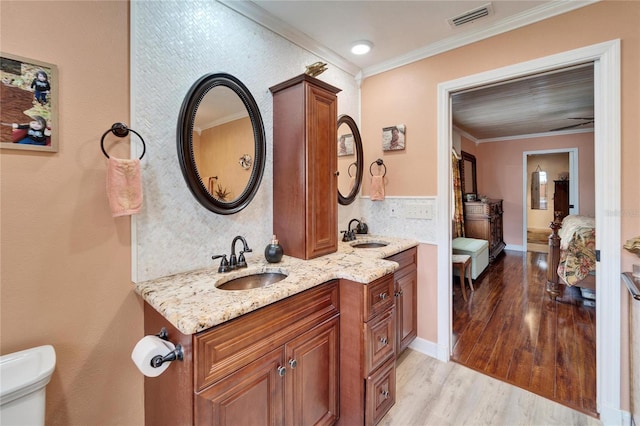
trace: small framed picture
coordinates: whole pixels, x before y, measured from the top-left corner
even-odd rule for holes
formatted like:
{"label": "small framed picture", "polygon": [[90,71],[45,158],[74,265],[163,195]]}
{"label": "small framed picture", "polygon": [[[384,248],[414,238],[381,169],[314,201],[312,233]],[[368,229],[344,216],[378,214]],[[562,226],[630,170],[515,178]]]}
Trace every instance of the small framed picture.
{"label": "small framed picture", "polygon": [[354,141],[353,134],[344,134],[339,136],[338,143],[338,156],[348,156],[354,154]]}
{"label": "small framed picture", "polygon": [[406,129],[404,124],[397,125],[383,128],[382,139],[382,145],[383,151],[400,150],[405,149],[405,129]]}
{"label": "small framed picture", "polygon": [[57,69],[55,65],[2,52],[0,56],[0,97],[1,101],[0,112],[0,147],[4,149],[11,149],[53,152],[58,152],[58,95],[58,80]]}

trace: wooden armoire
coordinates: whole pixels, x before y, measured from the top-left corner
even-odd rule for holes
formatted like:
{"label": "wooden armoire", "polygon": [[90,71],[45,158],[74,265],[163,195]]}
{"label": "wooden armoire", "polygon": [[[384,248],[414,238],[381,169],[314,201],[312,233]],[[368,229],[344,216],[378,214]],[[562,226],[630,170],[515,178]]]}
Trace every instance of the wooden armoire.
{"label": "wooden armoire", "polygon": [[559,219],[562,220],[565,216],[569,215],[570,204],[569,203],[569,180],[555,180],[554,182],[555,186],[553,199],[554,203],[554,212],[561,212]]}

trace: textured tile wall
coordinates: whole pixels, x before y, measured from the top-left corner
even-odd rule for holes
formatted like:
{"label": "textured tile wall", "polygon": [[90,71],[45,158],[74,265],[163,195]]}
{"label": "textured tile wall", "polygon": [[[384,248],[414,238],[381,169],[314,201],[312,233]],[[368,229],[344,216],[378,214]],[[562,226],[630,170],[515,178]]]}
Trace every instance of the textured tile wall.
{"label": "textured tile wall", "polygon": [[[318,61],[317,57],[216,2],[168,1],[136,1],[131,3],[131,106],[132,112],[131,127],[143,135],[147,144],[147,152],[142,162],[144,205],[142,212],[135,218],[134,235],[134,281],[142,281],[212,265],[211,254],[229,254],[231,241],[235,235],[244,235],[254,252],[247,255],[248,263],[255,256],[263,256],[263,251],[272,234],[272,98],[268,88],[303,72],[306,65]],[[240,78],[254,96],[262,115],[267,139],[267,162],[261,186],[251,204],[238,214],[224,216],[212,213],[199,204],[186,186],[178,161],[176,144],[177,118],[184,96],[192,84],[201,76],[213,72],[226,72]],[[359,122],[358,86],[354,77],[329,64],[329,69],[319,78],[343,90],[338,96],[338,113],[350,115]],[[360,199],[352,205],[339,208],[340,225],[345,226],[350,217],[360,217]]]}

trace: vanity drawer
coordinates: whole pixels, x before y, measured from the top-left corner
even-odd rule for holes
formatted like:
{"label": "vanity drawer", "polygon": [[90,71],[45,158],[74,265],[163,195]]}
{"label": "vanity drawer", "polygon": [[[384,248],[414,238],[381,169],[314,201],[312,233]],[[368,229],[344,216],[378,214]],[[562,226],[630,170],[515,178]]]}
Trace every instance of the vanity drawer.
{"label": "vanity drawer", "polygon": [[293,338],[339,314],[339,304],[338,281],[331,281],[234,319],[194,336],[193,355],[195,362],[195,391],[199,391],[284,344]]}
{"label": "vanity drawer", "polygon": [[391,256],[386,259],[392,261],[393,261],[399,264],[399,268],[396,272],[396,274],[402,269],[408,267],[412,267],[415,269],[417,265],[417,250],[415,247]]}
{"label": "vanity drawer", "polygon": [[364,317],[364,321],[367,321],[379,314],[386,311],[394,305],[394,300],[393,296],[394,292],[394,286],[393,275],[390,274],[364,286],[364,297],[365,295]]}
{"label": "vanity drawer", "polygon": [[367,394],[365,421],[365,425],[376,425],[395,403],[396,384],[395,363],[395,359],[391,359],[375,372],[366,379],[366,396]]}
{"label": "vanity drawer", "polygon": [[394,359],[395,349],[395,311],[390,308],[387,312],[364,324],[365,342],[364,378],[391,357]]}

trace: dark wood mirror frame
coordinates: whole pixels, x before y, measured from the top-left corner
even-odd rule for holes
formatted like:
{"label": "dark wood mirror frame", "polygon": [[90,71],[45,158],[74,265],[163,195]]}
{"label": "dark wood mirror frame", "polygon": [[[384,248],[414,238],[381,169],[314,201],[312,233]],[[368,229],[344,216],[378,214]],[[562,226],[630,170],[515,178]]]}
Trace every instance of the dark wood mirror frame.
{"label": "dark wood mirror frame", "polygon": [[[255,195],[259,187],[264,171],[266,159],[266,142],[263,122],[257,104],[249,91],[240,80],[231,75],[224,73],[212,73],[203,76],[194,83],[185,97],[180,110],[177,126],[177,148],[180,166],[187,185],[197,200],[206,208],[213,212],[220,214],[230,214],[237,213],[248,205]],[[247,186],[237,198],[229,202],[224,202],[213,197],[205,186],[197,169],[193,148],[193,134],[195,117],[199,106],[203,98],[209,91],[218,86],[224,86],[235,92],[242,101],[246,108],[253,127],[255,154],[250,177]]]}
{"label": "dark wood mirror frame", "polygon": [[348,194],[345,196],[341,193],[338,187],[338,201],[340,205],[349,205],[354,201],[361,187],[363,175],[363,150],[361,137],[357,125],[353,119],[353,118],[347,115],[339,115],[337,123],[337,128],[340,128],[341,124],[345,124],[349,127],[354,139],[354,145],[356,157],[356,174],[355,183]]}
{"label": "dark wood mirror frame", "polygon": [[[464,195],[469,193],[478,195],[477,194],[476,163],[476,159],[475,156],[464,151],[461,151],[460,171],[461,179],[461,186],[463,194]],[[472,191],[466,191],[467,185],[471,182]],[[472,173],[465,173],[465,170],[470,170]]]}

